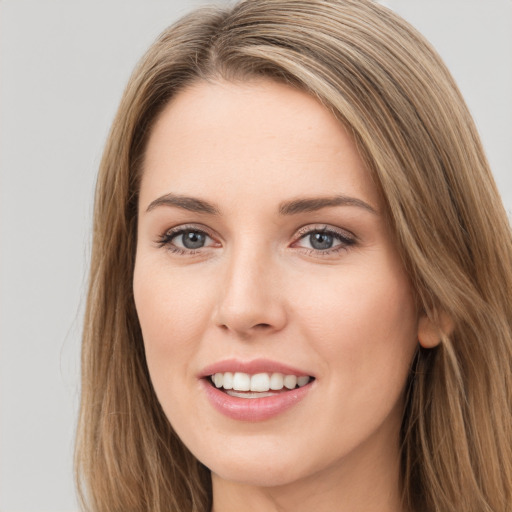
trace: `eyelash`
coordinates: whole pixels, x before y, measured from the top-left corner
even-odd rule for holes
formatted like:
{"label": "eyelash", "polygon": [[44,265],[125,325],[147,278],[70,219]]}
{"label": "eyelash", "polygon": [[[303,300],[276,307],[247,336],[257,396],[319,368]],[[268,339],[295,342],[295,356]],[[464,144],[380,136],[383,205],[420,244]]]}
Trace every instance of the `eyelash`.
{"label": "eyelash", "polygon": [[157,246],[161,248],[165,248],[172,253],[180,255],[194,255],[200,252],[203,247],[197,249],[197,250],[178,247],[171,242],[179,236],[189,232],[201,234],[206,236],[211,239],[215,237],[203,227],[198,227],[194,225],[182,225],[175,228],[173,228],[167,231],[160,236],[157,241]]}
{"label": "eyelash", "polygon": [[[298,230],[295,241],[293,242],[292,247],[299,242],[316,233],[331,236],[341,243],[331,248],[323,250],[313,248],[299,247],[305,254],[325,256],[332,255],[347,250],[357,243],[357,238],[352,234],[343,230],[337,230],[326,225],[318,226],[314,226],[308,225]],[[199,234],[215,240],[214,236],[206,229],[192,225],[183,225],[171,229],[162,234],[158,239],[156,243],[159,248],[165,248],[174,254],[183,255],[195,255],[201,252],[205,247],[201,247],[195,250],[179,247],[173,244],[173,240],[179,236],[189,232]]]}
{"label": "eyelash", "polygon": [[314,255],[327,256],[339,253],[339,252],[348,250],[350,247],[355,245],[357,241],[356,237],[352,234],[344,230],[332,228],[326,225],[318,226],[313,226],[309,225],[298,230],[297,235],[298,235],[295,244],[305,239],[313,234],[318,233],[331,236],[339,241],[339,244],[331,248],[324,250],[309,248],[300,248],[308,255]]}

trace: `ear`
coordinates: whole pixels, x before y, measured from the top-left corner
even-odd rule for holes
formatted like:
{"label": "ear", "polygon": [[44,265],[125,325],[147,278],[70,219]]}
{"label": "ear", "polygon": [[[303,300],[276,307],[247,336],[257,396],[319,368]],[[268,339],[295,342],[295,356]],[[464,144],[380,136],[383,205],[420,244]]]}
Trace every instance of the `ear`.
{"label": "ear", "polygon": [[451,334],[454,328],[454,323],[451,317],[446,312],[440,312],[438,315],[438,322],[435,322],[428,317],[426,313],[422,313],[419,319],[418,328],[418,338],[420,345],[424,348],[428,349],[436,347],[440,342],[442,336]]}

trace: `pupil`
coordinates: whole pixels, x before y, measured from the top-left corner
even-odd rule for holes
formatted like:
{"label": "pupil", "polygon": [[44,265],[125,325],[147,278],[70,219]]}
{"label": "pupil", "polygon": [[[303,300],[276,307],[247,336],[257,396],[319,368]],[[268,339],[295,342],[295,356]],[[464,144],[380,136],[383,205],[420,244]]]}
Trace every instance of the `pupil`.
{"label": "pupil", "polygon": [[203,247],[205,242],[205,235],[201,233],[192,231],[188,232],[185,232],[182,236],[183,245],[188,249],[195,249]]}
{"label": "pupil", "polygon": [[333,236],[325,233],[316,233],[311,235],[310,236],[310,243],[313,248],[318,250],[327,249],[331,248],[333,243]]}

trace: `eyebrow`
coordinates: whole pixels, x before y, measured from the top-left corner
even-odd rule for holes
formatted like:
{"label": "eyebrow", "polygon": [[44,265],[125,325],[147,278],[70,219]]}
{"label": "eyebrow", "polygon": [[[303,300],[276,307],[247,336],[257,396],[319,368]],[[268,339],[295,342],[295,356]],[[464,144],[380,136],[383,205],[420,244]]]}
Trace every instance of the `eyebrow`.
{"label": "eyebrow", "polygon": [[156,199],[150,203],[146,211],[148,212],[159,206],[169,206],[178,207],[190,211],[198,213],[205,213],[214,215],[218,215],[220,212],[218,208],[206,201],[191,197],[170,193]]}
{"label": "eyebrow", "polygon": [[366,210],[373,214],[377,215],[377,211],[372,206],[358,198],[342,195],[335,195],[337,196],[306,198],[300,198],[295,200],[287,201],[281,204],[279,208],[279,213],[282,215],[292,215],[300,213],[314,212],[327,207],[344,206],[355,206]]}
{"label": "eyebrow", "polygon": [[[283,202],[280,205],[278,210],[280,215],[286,216],[317,211],[327,207],[346,206],[355,206],[377,215],[377,211],[370,205],[360,199],[343,195],[325,197],[301,198]],[[217,206],[204,200],[192,197],[169,193],[158,198],[151,202],[146,211],[149,212],[159,206],[168,206],[181,208],[189,211],[214,215],[219,215],[220,211]]]}

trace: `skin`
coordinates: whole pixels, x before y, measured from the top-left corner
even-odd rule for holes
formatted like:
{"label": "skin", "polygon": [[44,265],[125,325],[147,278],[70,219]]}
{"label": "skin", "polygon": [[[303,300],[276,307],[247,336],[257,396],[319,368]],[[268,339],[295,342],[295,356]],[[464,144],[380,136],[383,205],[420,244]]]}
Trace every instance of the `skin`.
{"label": "skin", "polygon": [[[401,511],[399,499],[399,436],[405,383],[418,340],[432,327],[415,310],[412,290],[385,219],[379,194],[350,136],[332,114],[306,93],[269,81],[235,83],[202,81],[180,92],[158,118],[149,137],[140,191],[138,241],[134,279],[134,292],[151,378],[157,395],[171,424],[191,452],[212,471],[215,512],[246,511]],[[206,365],[231,358],[247,361],[263,357],[303,369],[316,378],[307,396],[298,404],[275,417],[259,422],[236,421],[217,412],[208,401],[198,375]],[[340,195],[358,200],[284,215],[278,211],[283,202],[306,198],[331,198]],[[182,226],[208,233],[203,247],[192,251],[183,248],[183,237],[168,232]],[[313,250],[308,232],[327,228],[343,236],[334,235],[331,250]],[[191,203],[167,204],[161,198],[169,193],[207,201],[216,211],[190,211]]]}

